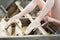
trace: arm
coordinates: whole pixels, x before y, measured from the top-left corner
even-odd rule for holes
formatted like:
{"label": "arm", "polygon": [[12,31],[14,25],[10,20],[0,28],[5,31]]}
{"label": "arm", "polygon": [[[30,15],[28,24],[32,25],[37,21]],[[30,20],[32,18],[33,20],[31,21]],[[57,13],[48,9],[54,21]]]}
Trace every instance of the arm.
{"label": "arm", "polygon": [[47,16],[43,19],[49,22],[51,22],[56,25],[60,26],[60,21],[55,19],[48,16]]}

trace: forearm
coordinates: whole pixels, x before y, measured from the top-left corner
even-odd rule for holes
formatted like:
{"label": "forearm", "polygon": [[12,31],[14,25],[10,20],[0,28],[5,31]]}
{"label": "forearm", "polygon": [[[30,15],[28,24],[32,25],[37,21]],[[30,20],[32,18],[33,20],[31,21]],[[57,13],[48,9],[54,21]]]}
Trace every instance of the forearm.
{"label": "forearm", "polygon": [[48,16],[47,16],[43,18],[45,19],[43,20],[53,23],[55,25],[60,25],[60,20],[55,19]]}
{"label": "forearm", "polygon": [[60,26],[60,21],[55,19],[54,19],[52,23],[55,25]]}

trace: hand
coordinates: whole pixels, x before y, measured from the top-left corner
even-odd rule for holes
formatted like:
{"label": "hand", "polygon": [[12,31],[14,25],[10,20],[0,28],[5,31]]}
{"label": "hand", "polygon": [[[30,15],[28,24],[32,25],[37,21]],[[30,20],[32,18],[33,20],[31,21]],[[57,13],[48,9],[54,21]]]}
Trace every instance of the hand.
{"label": "hand", "polygon": [[46,16],[42,19],[45,20],[43,21],[54,22],[55,19],[48,16]]}

